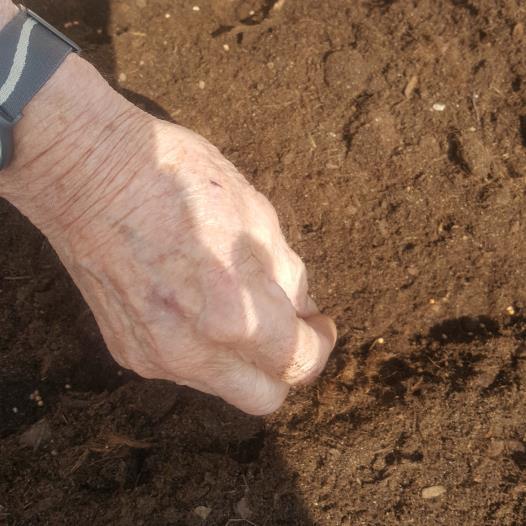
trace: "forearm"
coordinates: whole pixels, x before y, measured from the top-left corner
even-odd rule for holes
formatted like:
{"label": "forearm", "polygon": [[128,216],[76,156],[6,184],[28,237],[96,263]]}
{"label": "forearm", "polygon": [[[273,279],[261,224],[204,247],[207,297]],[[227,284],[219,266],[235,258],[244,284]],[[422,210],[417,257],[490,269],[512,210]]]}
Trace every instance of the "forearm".
{"label": "forearm", "polygon": [[[134,144],[129,144],[124,137],[137,126],[143,117],[140,112],[116,93],[89,63],[76,55],[71,53],[58,70],[23,111],[23,116],[14,129],[15,155],[9,168],[0,172],[0,196],[7,198],[35,224],[49,236],[64,229],[90,206],[89,196],[95,188],[105,184],[111,192],[112,181],[133,155]],[[10,1],[0,0],[0,26],[4,25],[17,13],[17,9]]]}

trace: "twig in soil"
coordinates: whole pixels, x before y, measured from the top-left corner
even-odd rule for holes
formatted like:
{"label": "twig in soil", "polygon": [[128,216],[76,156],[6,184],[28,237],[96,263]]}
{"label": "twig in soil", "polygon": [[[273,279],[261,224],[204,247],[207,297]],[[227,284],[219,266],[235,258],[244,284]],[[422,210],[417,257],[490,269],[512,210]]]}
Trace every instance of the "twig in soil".
{"label": "twig in soil", "polygon": [[71,475],[77,471],[82,465],[88,457],[89,455],[89,450],[85,449],[79,458],[75,463],[70,470],[70,475]]}
{"label": "twig in soil", "polygon": [[443,367],[441,366],[433,360],[428,356],[425,357],[434,365],[438,368],[441,369],[443,369]]}
{"label": "twig in soil", "polygon": [[98,443],[94,443],[88,447],[90,451],[101,453],[106,453],[124,446],[134,449],[147,449],[153,447],[153,444],[149,441],[141,441],[133,439],[113,433],[109,433],[106,437],[102,444]]}
{"label": "twig in soil", "polygon": [[476,101],[479,97],[479,95],[475,93],[473,93],[471,98],[472,106],[474,110],[477,120],[479,127],[481,126],[481,120],[478,108],[476,102]]}

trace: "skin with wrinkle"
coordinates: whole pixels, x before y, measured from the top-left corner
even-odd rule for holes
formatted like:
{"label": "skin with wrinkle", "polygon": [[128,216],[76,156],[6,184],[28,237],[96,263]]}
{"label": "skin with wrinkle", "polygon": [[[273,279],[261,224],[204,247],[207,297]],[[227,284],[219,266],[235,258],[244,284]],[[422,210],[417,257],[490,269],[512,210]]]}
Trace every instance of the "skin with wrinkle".
{"label": "skin with wrinkle", "polygon": [[[0,175],[0,195],[10,200],[47,236],[91,308],[111,353],[120,364],[147,378],[168,379],[220,397],[248,413],[263,414],[276,410],[283,402],[291,386],[312,381],[322,371],[337,337],[333,323],[320,313],[308,295],[305,266],[284,240],[275,210],[211,144],[194,132],[147,116],[113,91],[88,63],[72,55],[28,106],[16,130],[17,155],[11,167]],[[0,0],[0,11],[6,0]]]}

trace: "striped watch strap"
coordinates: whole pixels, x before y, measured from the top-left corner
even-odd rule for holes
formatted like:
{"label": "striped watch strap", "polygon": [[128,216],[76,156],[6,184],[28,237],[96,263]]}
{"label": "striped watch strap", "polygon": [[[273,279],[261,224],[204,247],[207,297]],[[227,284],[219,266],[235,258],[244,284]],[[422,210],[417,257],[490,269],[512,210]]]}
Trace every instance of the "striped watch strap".
{"label": "striped watch strap", "polygon": [[19,120],[23,109],[55,72],[70,52],[80,52],[79,48],[63,35],[31,11],[21,6],[20,11],[0,32],[0,169],[7,165],[10,146],[6,130]]}

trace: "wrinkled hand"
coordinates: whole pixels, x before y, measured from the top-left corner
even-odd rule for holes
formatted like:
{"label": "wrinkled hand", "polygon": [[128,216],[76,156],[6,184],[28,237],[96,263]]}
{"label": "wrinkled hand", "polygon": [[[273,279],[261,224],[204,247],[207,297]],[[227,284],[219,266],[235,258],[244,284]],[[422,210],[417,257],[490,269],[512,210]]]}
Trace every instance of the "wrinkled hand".
{"label": "wrinkled hand", "polygon": [[65,261],[93,311],[109,349],[119,363],[145,377],[168,379],[220,397],[248,413],[263,414],[271,412],[281,405],[291,385],[312,381],[322,370],[335,341],[335,328],[329,318],[321,315],[308,295],[305,266],[283,238],[275,211],[266,198],[254,190],[219,151],[201,137],[183,128],[148,118],[141,132],[150,135],[152,158],[134,157],[116,174],[112,174],[111,191],[91,196],[92,210],[84,210],[68,227],[71,249]]}
{"label": "wrinkled hand", "polygon": [[274,209],[211,144],[189,130],[157,120],[141,112],[116,94],[86,62],[72,55],[28,107],[16,131],[16,156],[12,167],[0,176],[0,192],[30,218],[47,236],[90,305],[111,353],[120,364],[147,378],[168,379],[220,397],[250,414],[264,414],[279,408],[291,386],[312,381],[322,370],[337,337],[333,322],[320,314],[307,292],[305,265],[284,241]]}

